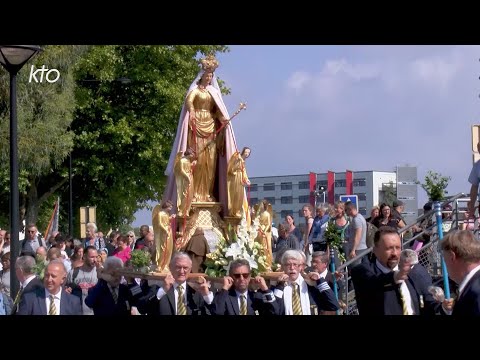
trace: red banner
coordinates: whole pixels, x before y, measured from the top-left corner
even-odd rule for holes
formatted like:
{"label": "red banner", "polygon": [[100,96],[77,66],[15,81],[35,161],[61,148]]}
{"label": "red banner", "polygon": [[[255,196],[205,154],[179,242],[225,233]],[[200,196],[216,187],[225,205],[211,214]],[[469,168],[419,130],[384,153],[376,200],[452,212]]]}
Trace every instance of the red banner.
{"label": "red banner", "polygon": [[346,191],[345,195],[353,195],[353,172],[349,170],[346,170]]}
{"label": "red banner", "polygon": [[310,172],[309,177],[309,181],[310,197],[310,201],[309,201],[313,208],[314,206],[315,208],[315,193],[316,187],[317,177],[316,173],[312,172]]}
{"label": "red banner", "polygon": [[327,178],[327,189],[328,203],[333,205],[334,203],[334,195],[335,177],[335,173],[331,171],[328,171]]}

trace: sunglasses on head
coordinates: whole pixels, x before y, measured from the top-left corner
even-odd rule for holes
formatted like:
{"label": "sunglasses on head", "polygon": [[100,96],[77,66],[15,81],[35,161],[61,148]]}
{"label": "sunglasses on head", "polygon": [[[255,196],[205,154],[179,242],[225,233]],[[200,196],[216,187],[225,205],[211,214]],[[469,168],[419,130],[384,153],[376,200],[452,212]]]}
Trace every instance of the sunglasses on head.
{"label": "sunglasses on head", "polygon": [[236,279],[240,279],[240,277],[247,278],[251,275],[248,273],[239,273],[231,275]]}

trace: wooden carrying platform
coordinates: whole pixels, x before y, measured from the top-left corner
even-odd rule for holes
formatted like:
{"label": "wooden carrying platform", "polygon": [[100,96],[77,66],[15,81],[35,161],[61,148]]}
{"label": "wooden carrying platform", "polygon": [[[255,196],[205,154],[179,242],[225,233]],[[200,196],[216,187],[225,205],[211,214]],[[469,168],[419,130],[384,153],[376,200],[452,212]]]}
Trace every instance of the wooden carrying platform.
{"label": "wooden carrying platform", "polygon": [[[162,273],[154,272],[146,273],[135,271],[132,269],[125,268],[117,271],[118,273],[125,277],[139,278],[147,280],[155,280],[160,281],[164,280],[168,273]],[[196,282],[202,277],[211,282],[220,284],[223,283],[223,277],[210,277],[203,273],[190,273],[188,276],[188,282]],[[260,274],[267,282],[272,281],[277,281],[280,275],[285,274],[282,272],[268,272],[266,273],[262,273]]]}

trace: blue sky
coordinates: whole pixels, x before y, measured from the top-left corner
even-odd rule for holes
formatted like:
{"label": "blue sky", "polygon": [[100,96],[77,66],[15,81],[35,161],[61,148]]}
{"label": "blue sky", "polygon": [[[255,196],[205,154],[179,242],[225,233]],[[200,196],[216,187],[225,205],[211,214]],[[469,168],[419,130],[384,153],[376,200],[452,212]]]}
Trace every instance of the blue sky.
{"label": "blue sky", "polygon": [[[315,172],[355,170],[393,171],[397,165],[417,165],[419,181],[423,181],[426,171],[431,170],[453,177],[448,188],[449,194],[469,191],[468,177],[472,163],[471,138],[471,125],[479,124],[480,98],[480,46],[375,46],[288,46],[256,45],[252,46],[230,46],[231,52],[217,56],[221,66],[215,71],[233,91],[223,99],[232,114],[242,100],[247,102],[247,108],[232,122],[238,147],[249,146],[253,151],[247,162],[247,170],[250,177]],[[151,223],[151,211],[139,211],[134,226]],[[419,186],[419,207],[427,200],[424,192]]]}

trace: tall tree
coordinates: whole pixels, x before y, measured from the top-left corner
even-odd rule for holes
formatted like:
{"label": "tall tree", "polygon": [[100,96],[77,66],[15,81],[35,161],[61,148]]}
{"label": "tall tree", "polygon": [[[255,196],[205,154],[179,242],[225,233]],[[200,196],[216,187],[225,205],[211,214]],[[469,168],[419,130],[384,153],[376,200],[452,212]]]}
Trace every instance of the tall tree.
{"label": "tall tree", "polygon": [[[43,52],[36,57],[34,61],[20,71],[17,83],[18,133],[18,146],[20,177],[19,181],[20,189],[20,220],[26,219],[27,223],[36,221],[41,204],[46,200],[66,182],[65,174],[60,168],[73,146],[73,132],[68,130],[75,106],[74,89],[74,67],[80,55],[86,50],[86,46],[45,46]],[[4,71],[0,71],[0,138],[5,140],[0,141],[0,158],[4,164],[9,164],[9,88],[8,74]],[[54,84],[46,81],[36,83],[33,78],[30,83],[30,71],[33,64],[37,69],[44,65],[50,69],[57,69],[60,73],[60,78]],[[3,212],[2,217],[6,219],[5,213],[9,207],[3,205],[8,204],[9,186],[9,171],[8,166],[3,166],[0,172],[0,201]]]}
{"label": "tall tree", "polygon": [[186,91],[199,70],[197,59],[200,54],[229,51],[226,46],[136,46],[93,46],[80,62],[76,76],[78,85],[76,96],[78,103],[71,129],[75,132],[75,145],[72,156],[75,175],[73,187],[75,208],[88,205],[97,207],[97,222],[102,228],[130,223],[136,210],[150,200],[160,199],[165,183],[164,173],[173,142],[180,112]]}

